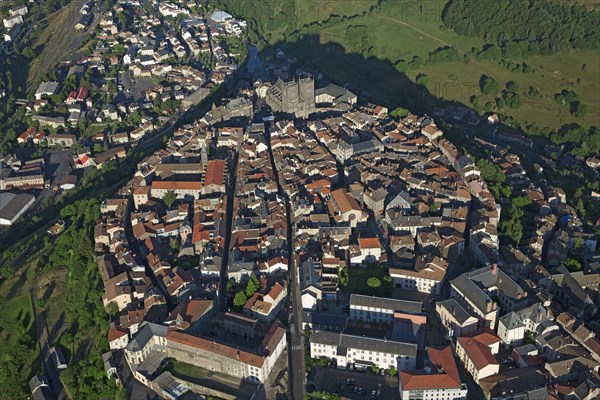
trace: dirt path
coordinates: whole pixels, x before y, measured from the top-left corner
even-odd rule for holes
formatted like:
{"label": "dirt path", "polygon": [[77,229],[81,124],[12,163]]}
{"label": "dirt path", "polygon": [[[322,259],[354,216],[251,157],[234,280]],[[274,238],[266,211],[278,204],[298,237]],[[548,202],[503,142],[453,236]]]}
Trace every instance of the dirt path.
{"label": "dirt path", "polygon": [[79,20],[80,16],[79,11],[85,0],[79,0],[68,4],[57,11],[41,20],[49,24],[36,40],[35,47],[44,46],[42,52],[31,62],[28,80],[28,90],[32,89],[33,84],[36,83],[37,77],[44,74],[48,74],[61,59],[70,51],[73,40],[78,36],[78,32],[75,32],[74,27]]}
{"label": "dirt path", "polygon": [[390,17],[386,17],[386,19],[390,20],[397,23],[410,28],[420,33],[421,34],[426,36],[446,46],[451,47],[457,50],[460,54],[465,55],[465,52],[464,52],[452,45],[434,36],[415,27],[405,22]]}

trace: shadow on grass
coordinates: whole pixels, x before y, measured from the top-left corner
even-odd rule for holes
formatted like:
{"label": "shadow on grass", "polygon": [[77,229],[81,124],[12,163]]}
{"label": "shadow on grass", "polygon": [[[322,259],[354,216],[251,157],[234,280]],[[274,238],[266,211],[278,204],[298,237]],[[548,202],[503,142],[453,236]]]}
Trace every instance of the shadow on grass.
{"label": "shadow on grass", "polygon": [[283,50],[287,56],[298,58],[298,67],[309,67],[323,74],[325,79],[342,86],[346,86],[364,99],[391,107],[401,106],[407,108],[413,113],[422,114],[431,114],[434,107],[442,107],[448,105],[468,107],[461,103],[443,100],[438,97],[451,90],[473,90],[472,84],[462,86],[460,82],[450,82],[439,88],[439,93],[433,94],[426,87],[416,84],[405,74],[401,72],[388,60],[383,60],[372,56],[368,57],[355,53],[348,53],[342,45],[330,42],[322,45],[318,35],[308,35],[294,41],[277,43],[262,50],[261,54],[273,56],[277,50]]}

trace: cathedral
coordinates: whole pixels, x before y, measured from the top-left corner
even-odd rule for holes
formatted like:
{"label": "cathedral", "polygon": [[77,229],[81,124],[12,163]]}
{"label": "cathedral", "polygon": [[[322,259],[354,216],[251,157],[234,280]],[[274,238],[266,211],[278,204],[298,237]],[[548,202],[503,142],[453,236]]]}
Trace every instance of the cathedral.
{"label": "cathedral", "polygon": [[266,97],[266,102],[274,112],[293,113],[298,117],[306,118],[311,113],[315,111],[315,92],[314,79],[311,77],[302,77],[289,82],[285,82],[280,79],[267,90]]}

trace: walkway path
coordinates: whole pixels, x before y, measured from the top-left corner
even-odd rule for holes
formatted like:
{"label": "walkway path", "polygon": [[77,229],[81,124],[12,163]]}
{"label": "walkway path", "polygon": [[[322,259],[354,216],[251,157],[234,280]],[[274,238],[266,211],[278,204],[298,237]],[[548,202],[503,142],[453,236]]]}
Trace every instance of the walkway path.
{"label": "walkway path", "polygon": [[452,45],[442,40],[441,39],[421,30],[407,23],[394,18],[388,17],[385,18],[387,19],[397,23],[410,28],[446,46],[451,47],[457,50],[460,54],[465,55],[465,52],[464,52]]}

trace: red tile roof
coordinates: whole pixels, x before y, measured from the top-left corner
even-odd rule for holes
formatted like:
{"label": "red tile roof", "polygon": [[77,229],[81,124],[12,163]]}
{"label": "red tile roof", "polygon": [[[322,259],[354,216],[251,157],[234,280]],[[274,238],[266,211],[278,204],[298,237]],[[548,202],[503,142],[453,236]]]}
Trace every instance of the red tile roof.
{"label": "red tile roof", "polygon": [[400,372],[399,376],[402,390],[444,389],[460,389],[462,385],[451,347],[440,348],[428,347],[427,350],[428,357],[434,370],[430,375],[424,371]]}
{"label": "red tile roof", "polygon": [[158,190],[162,189],[167,190],[200,190],[202,186],[202,183],[198,181],[152,181],[152,190]]}
{"label": "red tile roof", "polygon": [[360,238],[359,241],[359,245],[361,249],[366,249],[368,248],[377,249],[382,247],[378,238]]}
{"label": "red tile roof", "polygon": [[491,335],[489,334],[484,334],[473,337],[459,337],[458,342],[465,351],[467,356],[479,371],[489,365],[500,365],[497,360],[492,354],[486,343],[489,341],[484,338],[479,337],[485,335]]}
{"label": "red tile roof", "polygon": [[185,315],[192,323],[198,320],[205,314],[213,307],[213,300],[189,300],[185,308]]}
{"label": "red tile roof", "polygon": [[77,100],[80,101],[84,101],[88,94],[88,89],[83,87],[80,87],[77,94]]}
{"label": "red tile roof", "polygon": [[108,335],[108,342],[111,342],[120,338],[124,336],[128,335],[129,331],[128,330],[118,326],[113,325],[109,328]]}
{"label": "red tile roof", "polygon": [[267,296],[271,297],[274,300],[276,300],[284,289],[279,283],[275,283],[273,287],[271,289]]}
{"label": "red tile roof", "polygon": [[360,211],[361,209],[356,200],[352,197],[346,192],[342,189],[339,189],[332,192],[331,194],[340,211],[343,213],[345,213],[353,210]]}
{"label": "red tile roof", "polygon": [[205,180],[205,187],[212,184],[220,186],[223,185],[223,180],[225,168],[225,160],[210,160],[207,165],[206,169]]}
{"label": "red tile roof", "polygon": [[167,335],[167,340],[197,348],[209,352],[218,354],[226,357],[235,360],[260,368],[264,365],[265,357],[231,347],[227,345],[223,344],[175,331],[170,331]]}

